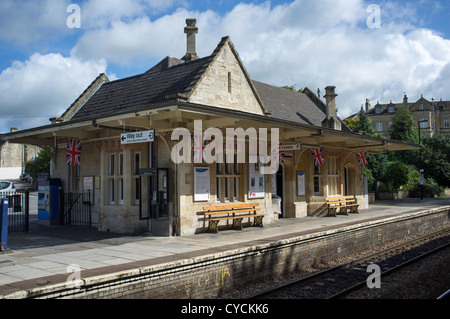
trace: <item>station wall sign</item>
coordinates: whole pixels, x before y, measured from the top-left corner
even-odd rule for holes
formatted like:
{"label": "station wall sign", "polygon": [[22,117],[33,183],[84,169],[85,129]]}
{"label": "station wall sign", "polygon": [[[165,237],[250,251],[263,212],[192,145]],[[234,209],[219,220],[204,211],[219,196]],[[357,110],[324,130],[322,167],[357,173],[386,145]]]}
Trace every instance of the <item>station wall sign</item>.
{"label": "station wall sign", "polygon": [[155,130],[147,130],[149,131],[131,132],[121,134],[121,144],[132,144],[139,143],[154,142],[155,140]]}
{"label": "station wall sign", "polygon": [[287,144],[283,145],[280,145],[279,148],[280,151],[286,151],[301,150],[302,147],[301,144]]}

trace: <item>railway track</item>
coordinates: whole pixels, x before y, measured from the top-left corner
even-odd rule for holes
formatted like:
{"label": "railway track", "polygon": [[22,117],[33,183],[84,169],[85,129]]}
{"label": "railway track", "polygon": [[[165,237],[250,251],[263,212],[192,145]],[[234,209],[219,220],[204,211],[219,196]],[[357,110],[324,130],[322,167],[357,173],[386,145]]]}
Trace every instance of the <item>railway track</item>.
{"label": "railway track", "polygon": [[432,234],[427,235],[363,257],[332,268],[327,269],[277,287],[271,288],[248,297],[248,299],[322,299],[345,298],[346,295],[361,287],[367,287],[368,283],[375,286],[378,280],[387,274],[392,273],[410,264],[418,261],[449,246],[450,240],[450,227]]}

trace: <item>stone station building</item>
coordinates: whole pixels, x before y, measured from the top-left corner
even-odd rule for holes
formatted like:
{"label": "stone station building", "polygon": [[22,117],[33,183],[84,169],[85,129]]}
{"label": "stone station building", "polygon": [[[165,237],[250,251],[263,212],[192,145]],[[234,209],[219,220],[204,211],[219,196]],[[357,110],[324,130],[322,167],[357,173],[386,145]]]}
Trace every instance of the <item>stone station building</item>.
{"label": "stone station building", "polygon": [[[187,54],[181,59],[167,57],[143,74],[114,81],[101,74],[59,118],[52,119],[49,125],[2,135],[1,139],[14,143],[51,146],[53,150],[51,177],[61,179],[64,190],[81,191],[89,187],[93,190],[92,211],[93,225],[101,230],[126,233],[148,231],[161,236],[187,235],[205,231],[207,224],[201,212],[203,206],[231,202],[257,202],[265,215],[264,224],[273,223],[280,218],[298,218],[319,214],[325,210],[325,197],[342,194],[355,195],[361,208],[369,206],[361,168],[354,151],[376,152],[417,148],[416,145],[370,137],[351,132],[335,114],[335,87],[326,87],[325,103],[315,103],[306,95],[252,80],[246,70],[230,38],[224,37],[210,56],[199,58],[195,51],[195,38],[197,31],[194,19],[187,19]],[[275,174],[261,174],[260,164],[251,162],[248,151],[254,141],[249,135],[244,146],[237,144],[233,162],[195,163],[190,149],[185,155],[190,161],[177,163],[172,155],[180,141],[174,133],[176,129],[184,129],[194,134],[196,120],[200,121],[203,131],[211,127],[226,136],[226,129],[244,130],[248,134],[254,129],[261,139],[261,129],[268,129],[268,141],[278,128],[280,145],[285,147],[278,170]],[[66,161],[68,139],[82,140],[81,163],[79,167],[67,166]],[[154,142],[121,144],[122,133],[144,132],[154,130]],[[311,152],[312,147],[322,148],[325,164],[316,167]],[[237,153],[245,155],[245,163],[236,163]],[[222,146],[225,141],[216,137],[212,142]],[[216,158],[224,158],[224,154],[216,151]]]}

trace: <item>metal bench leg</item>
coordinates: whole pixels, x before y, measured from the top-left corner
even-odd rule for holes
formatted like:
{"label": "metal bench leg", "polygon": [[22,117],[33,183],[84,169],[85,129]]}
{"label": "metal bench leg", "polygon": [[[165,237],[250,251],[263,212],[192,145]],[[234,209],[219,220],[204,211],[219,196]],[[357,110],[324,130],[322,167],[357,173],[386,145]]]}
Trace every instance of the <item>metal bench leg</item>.
{"label": "metal bench leg", "polygon": [[233,224],[232,228],[236,230],[242,230],[242,222],[243,218],[235,218],[237,219],[233,219]]}
{"label": "metal bench leg", "polygon": [[263,227],[263,217],[265,216],[255,216],[254,219],[253,226]]}
{"label": "metal bench leg", "polygon": [[339,213],[342,214],[348,215],[347,208],[348,207],[341,207]]}
{"label": "metal bench leg", "polygon": [[351,209],[351,213],[357,213],[358,214],[359,213],[358,209],[358,205],[354,205],[356,206],[352,206]]}
{"label": "metal bench leg", "polygon": [[336,217],[336,211],[337,207],[328,207],[328,215],[326,216],[332,216]]}
{"label": "metal bench leg", "polygon": [[209,220],[209,223],[208,232],[215,233],[219,232],[218,231],[218,225],[219,221]]}

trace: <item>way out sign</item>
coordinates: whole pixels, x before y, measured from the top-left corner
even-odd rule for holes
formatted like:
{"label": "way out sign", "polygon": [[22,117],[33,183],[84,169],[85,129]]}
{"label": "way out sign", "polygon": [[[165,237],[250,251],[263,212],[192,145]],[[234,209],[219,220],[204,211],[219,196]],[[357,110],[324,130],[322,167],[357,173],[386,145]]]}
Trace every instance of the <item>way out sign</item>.
{"label": "way out sign", "polygon": [[121,144],[132,144],[139,143],[154,142],[155,140],[155,130],[148,130],[150,131],[133,132],[125,133],[121,134]]}

